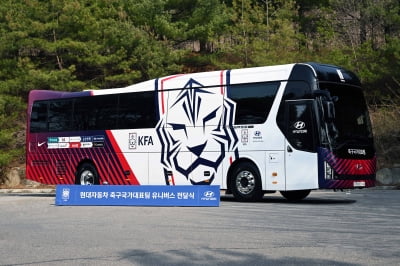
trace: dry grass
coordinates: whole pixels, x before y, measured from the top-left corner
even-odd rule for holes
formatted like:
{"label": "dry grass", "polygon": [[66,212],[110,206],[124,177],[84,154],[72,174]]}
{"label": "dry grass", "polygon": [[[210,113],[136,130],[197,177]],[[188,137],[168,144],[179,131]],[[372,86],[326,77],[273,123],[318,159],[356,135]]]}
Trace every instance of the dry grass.
{"label": "dry grass", "polygon": [[389,167],[400,164],[400,106],[394,104],[383,106],[378,107],[376,106],[370,109],[370,115],[372,123],[374,134],[375,144],[377,152],[378,169]]}

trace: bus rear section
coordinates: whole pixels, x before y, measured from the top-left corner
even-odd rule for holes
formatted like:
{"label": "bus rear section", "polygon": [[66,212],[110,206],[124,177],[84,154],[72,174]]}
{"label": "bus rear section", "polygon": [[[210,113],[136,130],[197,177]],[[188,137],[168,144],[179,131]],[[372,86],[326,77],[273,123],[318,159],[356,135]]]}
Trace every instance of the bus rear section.
{"label": "bus rear section", "polygon": [[[111,130],[117,127],[118,118],[117,113],[118,94],[95,97],[89,92],[68,93],[47,91],[31,91],[28,106],[28,121],[26,139],[26,168],[27,178],[45,184],[72,184],[89,185],[104,184],[127,185],[138,185],[139,182],[122,152]],[[150,118],[145,121],[134,121],[137,125],[144,126],[148,123],[156,122],[155,116],[151,117],[151,113],[154,109],[152,105],[146,107],[139,103],[134,106],[141,109],[141,113],[145,113],[146,117]],[[124,117],[125,127],[133,125]],[[124,100],[131,101],[130,96],[124,93]],[[135,97],[136,101],[147,102],[141,97]],[[119,111],[120,119],[127,112]],[[155,96],[150,95],[151,101]],[[120,100],[120,107],[124,102]]]}

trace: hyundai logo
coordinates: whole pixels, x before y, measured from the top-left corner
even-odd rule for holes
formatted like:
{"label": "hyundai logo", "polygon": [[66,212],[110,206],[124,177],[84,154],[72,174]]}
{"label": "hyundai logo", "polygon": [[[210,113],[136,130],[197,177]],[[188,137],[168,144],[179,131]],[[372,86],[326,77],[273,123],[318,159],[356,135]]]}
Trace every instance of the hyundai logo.
{"label": "hyundai logo", "polygon": [[305,123],[302,121],[296,121],[298,122],[294,123],[294,127],[299,130],[302,129],[306,128],[305,127]]}
{"label": "hyundai logo", "polygon": [[203,195],[208,198],[210,198],[214,197],[215,193],[212,191],[206,191],[206,193],[205,191]]}

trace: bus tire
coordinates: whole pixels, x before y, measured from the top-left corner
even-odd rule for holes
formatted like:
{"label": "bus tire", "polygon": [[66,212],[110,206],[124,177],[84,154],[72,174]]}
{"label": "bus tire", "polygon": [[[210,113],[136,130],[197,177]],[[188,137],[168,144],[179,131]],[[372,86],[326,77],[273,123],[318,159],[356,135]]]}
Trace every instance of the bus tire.
{"label": "bus tire", "polygon": [[263,195],[261,179],[259,172],[256,166],[252,163],[248,162],[238,164],[232,171],[232,173],[230,176],[230,189],[233,195],[237,200],[246,202],[253,201],[257,201],[262,199]]}
{"label": "bus tire", "polygon": [[98,173],[95,167],[92,163],[83,163],[78,169],[76,176],[76,184],[81,185],[98,185],[99,183],[99,178]]}
{"label": "bus tire", "polygon": [[293,191],[280,191],[281,195],[287,199],[288,200],[293,202],[300,201],[307,197],[310,194],[311,190],[297,190]]}

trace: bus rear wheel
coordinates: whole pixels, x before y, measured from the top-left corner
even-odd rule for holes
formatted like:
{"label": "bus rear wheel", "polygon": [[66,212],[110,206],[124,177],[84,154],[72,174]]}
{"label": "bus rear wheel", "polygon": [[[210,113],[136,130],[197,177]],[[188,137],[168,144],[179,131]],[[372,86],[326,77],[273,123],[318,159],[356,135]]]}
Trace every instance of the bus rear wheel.
{"label": "bus rear wheel", "polygon": [[247,162],[241,163],[234,168],[230,177],[230,189],[235,198],[240,201],[256,201],[260,200],[263,196],[260,174],[259,174],[258,170],[254,164]]}
{"label": "bus rear wheel", "polygon": [[90,163],[83,163],[78,169],[76,176],[76,184],[83,185],[98,185],[99,183],[99,177],[96,169],[94,165]]}
{"label": "bus rear wheel", "polygon": [[310,194],[311,190],[297,190],[293,191],[280,191],[281,195],[287,199],[287,200],[292,201],[300,201],[307,197]]}

